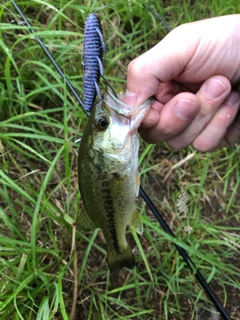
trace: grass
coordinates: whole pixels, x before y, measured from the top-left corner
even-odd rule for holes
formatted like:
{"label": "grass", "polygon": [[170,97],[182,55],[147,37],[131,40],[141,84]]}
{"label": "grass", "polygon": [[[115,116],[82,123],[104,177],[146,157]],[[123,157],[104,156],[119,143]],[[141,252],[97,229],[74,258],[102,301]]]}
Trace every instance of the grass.
{"label": "grass", "polygon": [[[66,86],[24,26],[11,24],[16,14],[9,0],[0,9],[0,215],[0,319],[45,319],[139,319],[143,320],[158,319],[203,319],[195,313],[210,312],[211,304],[173,246],[173,239],[161,229],[141,198],[137,200],[145,227],[143,237],[130,230],[128,236],[137,260],[137,268],[131,272],[124,270],[116,277],[107,272],[105,249],[101,235],[98,231],[84,234],[78,227],[78,217],[81,205],[77,182],[77,161],[78,145],[75,140],[81,137],[87,121],[86,116],[67,90]],[[239,291],[240,287],[239,268],[239,231],[239,146],[204,154],[194,151],[191,147],[178,151],[170,150],[167,145],[148,145],[142,141],[139,158],[142,184],[177,236],[176,242],[186,250],[226,307],[233,319],[239,319]],[[117,92],[125,90],[127,64],[135,57],[150,48],[166,35],[167,31],[143,5],[146,1],[117,1],[109,8],[95,1],[62,1],[22,1],[19,5],[41,38],[78,91],[82,96],[82,74],[81,57],[84,21],[88,14],[96,10],[103,22],[104,35],[107,40],[108,51],[104,58],[105,73]],[[240,12],[239,1],[173,1],[150,1],[151,6],[163,16],[171,27],[187,22],[218,15]],[[191,233],[185,232],[186,228],[193,228]],[[179,201],[182,201],[180,212]],[[118,14],[121,20],[119,25]]]}

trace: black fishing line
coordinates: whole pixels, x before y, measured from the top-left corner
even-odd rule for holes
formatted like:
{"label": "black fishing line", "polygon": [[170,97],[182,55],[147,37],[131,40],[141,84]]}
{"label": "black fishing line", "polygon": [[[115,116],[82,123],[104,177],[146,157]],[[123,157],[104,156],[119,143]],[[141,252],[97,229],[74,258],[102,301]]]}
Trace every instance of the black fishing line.
{"label": "black fishing line", "polygon": [[28,27],[30,32],[38,42],[44,52],[54,66],[57,71],[64,80],[66,83],[69,89],[74,96],[78,103],[83,107],[83,103],[79,96],[74,88],[71,83],[65,75],[46,47],[39,37],[34,35],[35,32],[31,25],[26,18],[14,0],[12,0],[12,3],[15,8],[18,12],[23,20],[25,25]]}
{"label": "black fishing line", "polygon": [[[190,257],[184,249],[178,245],[174,243],[176,248],[186,263],[189,268],[194,274],[199,283],[204,290],[219,312],[224,320],[232,320],[225,309],[222,305],[217,297],[211,289],[202,275],[197,269],[194,263]],[[142,187],[140,185],[140,194],[158,221],[165,232],[176,238],[176,237],[153,203],[147,195]],[[83,108],[83,104],[81,100],[73,87],[49,52],[45,46],[42,42],[38,36],[34,36],[47,56],[58,72],[62,77],[67,84],[69,89],[76,99]],[[13,0],[12,1],[13,5],[21,16],[25,23],[29,28],[32,34],[34,31],[24,15],[23,14],[20,9]],[[150,10],[150,6],[148,9]]]}
{"label": "black fishing line", "polygon": [[[193,272],[196,278],[211,300],[223,318],[225,320],[231,320],[231,319],[224,307],[222,305],[217,297],[211,289],[204,278],[201,273],[197,270],[195,265],[185,250],[176,244],[174,243],[175,246],[178,251],[181,255],[191,271]],[[156,218],[159,222],[164,230],[166,232],[176,238],[174,234],[166,222],[160,214],[150,199],[141,187],[140,188],[140,193],[142,197],[145,201],[148,206],[154,214]],[[151,6],[147,4],[148,5],[144,5],[165,27],[169,32],[173,29],[167,24],[167,23],[162,16],[157,13]]]}
{"label": "black fishing line", "polygon": [[[178,251],[181,255],[191,271],[193,272],[196,278],[219,312],[223,318],[225,320],[231,320],[231,319],[224,307],[222,305],[217,297],[211,289],[202,275],[197,269],[194,263],[185,250],[185,249],[174,243],[175,246]],[[140,187],[140,194],[162,227],[165,232],[176,238],[176,237],[166,222],[153,203],[147,195],[141,186]]]}

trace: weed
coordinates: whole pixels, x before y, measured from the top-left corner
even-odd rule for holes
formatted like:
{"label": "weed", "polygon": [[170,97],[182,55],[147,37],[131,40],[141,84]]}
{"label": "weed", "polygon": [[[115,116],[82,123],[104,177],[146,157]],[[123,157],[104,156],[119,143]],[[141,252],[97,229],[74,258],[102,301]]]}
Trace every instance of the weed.
{"label": "weed", "polygon": [[[139,158],[142,184],[177,236],[174,240],[162,230],[140,198],[138,202],[145,228],[143,236],[139,236],[133,231],[129,230],[129,240],[137,259],[137,269],[132,271],[122,270],[117,276],[108,275],[105,251],[100,231],[85,233],[78,228],[77,220],[82,204],[77,182],[77,145],[74,141],[81,137],[87,120],[86,116],[25,26],[21,24],[9,0],[0,6],[0,237],[0,319],[69,319],[74,313],[77,319],[179,319],[194,319],[203,308],[211,310],[211,305],[176,251],[171,241],[183,247],[189,254],[234,318],[239,320],[239,244],[239,146],[204,154],[193,151],[191,147],[178,151],[171,150],[164,144],[152,146],[142,142]],[[103,30],[108,48],[104,61],[106,77],[117,91],[125,91],[127,65],[132,59],[150,48],[165,36],[167,31],[144,6],[145,1],[115,1],[111,9],[106,2],[86,1],[42,1],[23,1],[19,4],[40,38],[47,46],[78,92],[82,96],[82,46],[84,19],[95,10],[103,23]],[[150,1],[150,5],[161,14],[172,28],[183,23],[213,16],[240,12],[239,1],[173,1]],[[185,213],[179,210],[179,196],[187,195]],[[121,19],[119,27],[116,11]],[[18,24],[10,23],[14,18]]]}

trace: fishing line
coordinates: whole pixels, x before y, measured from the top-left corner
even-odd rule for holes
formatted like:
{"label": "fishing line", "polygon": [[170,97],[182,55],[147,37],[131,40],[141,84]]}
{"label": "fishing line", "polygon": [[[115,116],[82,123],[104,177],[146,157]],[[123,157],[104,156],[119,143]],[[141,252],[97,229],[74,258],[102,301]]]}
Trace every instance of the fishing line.
{"label": "fishing line", "polygon": [[[108,8],[112,10],[115,14],[117,18],[117,21],[116,26],[110,19],[106,20],[111,26],[111,27],[115,29],[108,40],[106,40],[106,44],[112,40],[116,35],[120,25],[120,16],[117,11],[117,10],[110,6],[102,6],[104,7],[100,7],[94,11],[94,13],[102,10],[106,8]],[[69,6],[70,4],[75,2],[75,0],[68,2],[66,6],[61,10],[59,10],[55,7],[53,5],[47,4],[47,8],[51,9],[58,14],[61,13],[61,16],[83,33],[83,29],[78,26],[75,22],[67,17],[63,12],[63,10]],[[83,53],[82,45],[80,42],[79,45],[74,45],[68,40],[67,46],[68,50],[69,51],[63,54],[70,55],[82,55]],[[18,26],[23,26],[26,31],[29,35],[32,35],[31,29],[30,32],[27,27],[30,27],[24,23],[8,8],[4,5],[0,4],[3,8],[11,14],[14,18],[15,19],[10,22],[13,23],[16,21]],[[39,37],[38,41],[40,44],[40,42],[49,50],[60,53],[63,53],[63,51],[55,49],[53,45],[49,45],[45,44],[44,43]],[[47,34],[52,36],[52,35],[51,31],[47,31],[45,30],[43,31],[49,33]],[[60,35],[60,37],[63,36],[63,38],[62,42],[64,42],[64,35]],[[42,2],[36,1],[33,2],[40,3]],[[14,2],[14,0],[13,0],[12,2],[15,7]],[[60,34],[56,31],[56,35]],[[76,33],[75,37],[78,36]],[[67,35],[69,38],[69,33]],[[21,13],[18,10],[19,14]],[[75,50],[76,51],[71,51],[71,50]],[[63,32],[65,32],[64,29]],[[69,50],[70,47],[70,52]]]}
{"label": "fishing line", "polygon": [[[93,13],[95,13],[99,11],[100,11],[105,8],[109,8],[113,10],[115,13],[117,17],[118,22],[117,25],[118,26],[114,26],[111,22],[111,20],[108,21],[112,24],[112,26],[116,28],[117,31],[118,29],[119,29],[121,21],[119,13],[118,14],[117,10],[110,6],[104,6],[102,7],[101,7],[95,10]],[[106,42],[106,44],[112,40],[115,36],[117,33],[117,32],[116,30],[111,36]]]}
{"label": "fishing line", "polygon": [[[16,23],[18,26],[22,26],[30,36],[33,33],[27,29],[25,22],[21,21],[13,12],[4,5],[2,4],[0,4],[1,8],[2,7],[11,14],[14,18],[15,19],[9,22],[12,24]],[[48,7],[57,13],[61,13],[63,17],[82,32],[83,30],[75,23],[64,14],[56,8],[53,6],[48,4]],[[80,51],[81,45],[82,44],[73,46],[70,42],[70,46],[68,43],[68,48],[75,49],[75,51],[65,52],[66,55],[77,55],[82,54]],[[47,48],[50,50],[50,49],[55,52],[62,53],[63,53],[63,51],[55,49],[52,45],[47,45],[39,38],[38,42],[41,42]],[[45,33],[46,31],[48,35],[52,35],[52,33],[53,32],[44,30]],[[67,37],[69,38],[69,32],[65,31],[62,32],[66,32]],[[59,35],[59,32],[57,32],[53,34],[55,35]],[[38,3],[40,2],[36,1],[34,2]],[[68,2],[68,6],[70,3],[71,2]]]}
{"label": "fishing line", "polygon": [[[200,284],[223,318],[225,320],[232,320],[225,309],[222,305],[219,300],[211,289],[202,275],[197,269],[194,263],[190,257],[184,249],[178,245],[174,243],[175,246],[189,268],[193,273]],[[176,238],[176,237],[168,225],[151,200],[147,195],[143,188],[140,185],[140,194],[158,221],[165,232],[169,234],[173,237]],[[51,55],[45,46],[37,36],[33,36],[38,42],[45,53],[58,72],[67,84],[69,89],[80,105],[83,107],[83,104],[81,100],[73,87]],[[29,23],[17,5],[14,0],[12,0],[12,3],[20,15],[26,25],[30,28],[30,32],[34,34],[34,31]]]}
{"label": "fishing line", "polygon": [[[176,248],[186,263],[189,268],[193,273],[200,284],[223,318],[225,320],[231,320],[231,319],[224,307],[222,305],[217,297],[211,289],[202,275],[198,270],[190,257],[184,249],[178,245],[174,243],[173,243]],[[168,225],[151,200],[147,195],[142,187],[140,185],[140,190],[139,192],[142,197],[158,221],[165,232],[176,238],[176,237]]]}
{"label": "fishing line", "polygon": [[[174,245],[182,257],[189,268],[193,273],[200,284],[223,318],[225,320],[231,320],[230,316],[222,305],[219,300],[210,287],[200,272],[196,267],[194,263],[185,250],[185,249],[174,243]],[[155,206],[151,200],[140,185],[140,194],[150,209],[153,213],[163,229],[166,232],[175,238],[176,237],[164,219],[158,211]],[[165,27],[169,32],[172,30],[166,22],[163,17],[158,14],[155,10],[153,10],[151,6],[147,4],[148,5],[144,5]]]}
{"label": "fishing line", "polygon": [[17,5],[14,0],[12,0],[12,3],[15,8],[20,15],[24,22],[29,28],[30,32],[32,33],[34,38],[35,38],[50,61],[54,66],[57,71],[66,83],[69,89],[72,93],[79,104],[80,105],[83,107],[83,103],[78,94],[73,87],[71,83],[66,76],[52,56],[44,44],[38,36],[34,36],[35,31],[34,30],[31,25],[26,18],[20,9]]}

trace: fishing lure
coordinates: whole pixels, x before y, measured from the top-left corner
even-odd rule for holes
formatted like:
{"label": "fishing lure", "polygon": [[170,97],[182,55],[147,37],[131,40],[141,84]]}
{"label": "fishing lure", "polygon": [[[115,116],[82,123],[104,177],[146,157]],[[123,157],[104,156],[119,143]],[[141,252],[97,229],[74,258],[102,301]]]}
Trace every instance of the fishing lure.
{"label": "fishing lure", "polygon": [[102,58],[103,52],[106,52],[106,46],[102,32],[102,27],[99,18],[94,14],[90,14],[87,18],[85,23],[84,32],[83,55],[83,60],[84,78],[83,82],[84,92],[84,108],[87,113],[90,113],[94,103],[97,94],[101,101],[102,98],[98,84],[100,79],[100,76],[104,78],[104,71],[102,63]]}

